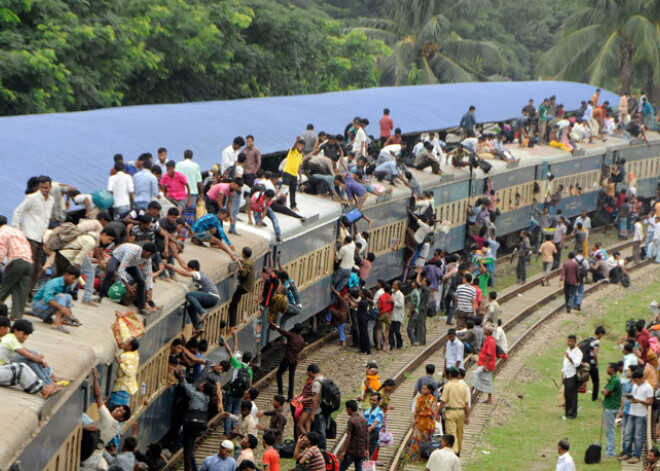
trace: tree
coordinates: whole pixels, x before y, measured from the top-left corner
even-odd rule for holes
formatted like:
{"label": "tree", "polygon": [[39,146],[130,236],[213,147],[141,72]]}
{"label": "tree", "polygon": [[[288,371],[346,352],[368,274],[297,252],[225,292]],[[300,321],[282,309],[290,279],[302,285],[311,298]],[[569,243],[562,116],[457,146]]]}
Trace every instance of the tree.
{"label": "tree", "polygon": [[425,83],[469,81],[477,79],[486,79],[490,74],[504,71],[506,61],[499,49],[494,43],[461,37],[452,27],[455,22],[475,11],[483,2],[476,0],[461,0],[453,2],[446,0],[415,0],[409,1],[389,0],[389,13],[387,18],[366,20],[363,25],[351,29],[364,32],[371,37],[382,39],[393,49],[392,54],[384,60],[381,84],[390,85],[403,85],[411,81]]}
{"label": "tree", "polygon": [[648,0],[586,0],[582,9],[567,20],[562,30],[561,39],[540,59],[539,72],[559,78],[573,78],[579,80],[587,80],[594,85],[605,86],[612,83],[612,77],[618,77],[621,93],[630,93],[633,83],[633,73],[635,65],[641,63],[657,64],[660,57],[660,33],[654,11],[657,13],[657,2]]}

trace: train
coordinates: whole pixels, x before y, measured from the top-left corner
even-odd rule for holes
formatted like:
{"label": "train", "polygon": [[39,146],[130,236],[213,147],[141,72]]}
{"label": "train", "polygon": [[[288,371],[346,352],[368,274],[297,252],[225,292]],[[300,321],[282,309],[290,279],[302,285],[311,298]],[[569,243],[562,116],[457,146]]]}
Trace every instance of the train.
{"label": "train", "polygon": [[[566,217],[575,217],[583,210],[596,211],[603,178],[614,163],[625,159],[626,174],[635,174],[637,194],[644,199],[655,199],[660,171],[660,136],[654,134],[646,141],[636,140],[630,143],[615,138],[584,145],[581,154],[575,156],[556,148],[540,146],[524,148],[511,144],[510,149],[519,160],[515,165],[495,160],[487,175],[479,168],[472,170],[443,167],[444,175],[440,177],[427,172],[411,170],[423,190],[433,193],[433,204],[437,219],[445,222],[434,236],[434,245],[453,253],[465,249],[467,207],[483,195],[486,177],[490,179],[500,201],[500,215],[497,220],[497,238],[512,244],[519,231],[530,225],[532,199],[543,201],[545,191],[555,192],[561,184],[565,192],[558,206]],[[48,401],[7,387],[0,389],[0,409],[5,430],[0,437],[0,470],[28,470],[69,471],[78,469],[82,432],[81,414],[96,415],[90,371],[98,367],[103,392],[109,396],[117,368],[114,358],[116,346],[111,330],[115,309],[125,309],[105,300],[98,309],[75,304],[74,312],[84,325],[65,337],[35,321],[35,333],[30,336],[27,346],[44,354],[57,374],[71,379],[71,384]],[[238,254],[243,246],[251,246],[256,263],[257,277],[267,260],[269,251],[279,252],[283,267],[297,283],[303,300],[302,312],[286,321],[292,324],[299,321],[314,330],[321,314],[333,302],[331,289],[336,242],[341,232],[342,205],[325,197],[300,193],[297,204],[306,221],[278,214],[283,240],[278,243],[270,225],[264,229],[246,224],[244,214],[239,215],[238,236],[229,237]],[[186,292],[192,287],[181,281],[158,281],[154,286],[153,300],[164,307],[160,313],[145,318],[146,333],[140,340],[139,390],[131,399],[132,418],[122,425],[126,432],[137,422],[137,438],[141,448],[162,438],[169,428],[169,415],[174,403],[174,391],[167,381],[171,342],[183,334],[190,338],[191,328],[184,310]],[[389,193],[378,197],[370,195],[361,211],[374,222],[369,229],[368,251],[377,255],[366,285],[372,286],[377,279],[394,279],[402,274],[411,191],[400,183]],[[204,337],[209,343],[208,358],[216,362],[227,355],[219,342],[223,324],[229,324],[228,305],[237,283],[235,265],[228,256],[219,250],[186,244],[183,258],[200,260],[202,270],[217,283],[223,301],[206,316]],[[245,295],[239,306],[238,350],[257,352],[259,306],[252,295]],[[569,188],[582,187],[581,194],[570,194]],[[360,229],[367,230],[366,222],[359,221]],[[271,333],[269,341],[274,342],[278,337]],[[258,277],[255,290],[261,289]],[[555,177],[548,182],[549,172]]]}

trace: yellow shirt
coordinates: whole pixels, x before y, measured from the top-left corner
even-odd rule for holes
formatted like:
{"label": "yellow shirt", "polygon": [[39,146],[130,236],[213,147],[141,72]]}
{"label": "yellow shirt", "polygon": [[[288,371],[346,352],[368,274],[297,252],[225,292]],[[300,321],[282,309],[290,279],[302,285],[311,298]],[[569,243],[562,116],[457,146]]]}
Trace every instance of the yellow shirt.
{"label": "yellow shirt", "polygon": [[121,362],[118,369],[117,376],[113,389],[113,391],[124,391],[133,396],[138,391],[137,376],[140,359],[139,352],[135,351],[125,352],[120,355]]}
{"label": "yellow shirt", "polygon": [[286,163],[284,167],[283,172],[294,176],[298,176],[298,172],[303,160],[303,154],[295,148],[291,148],[288,154],[286,159]]}
{"label": "yellow shirt", "polygon": [[[367,375],[366,378],[368,381],[368,385],[369,389],[373,392],[377,392],[380,388],[381,384],[379,380],[379,375]],[[364,385],[364,390],[366,390],[368,386]]]}

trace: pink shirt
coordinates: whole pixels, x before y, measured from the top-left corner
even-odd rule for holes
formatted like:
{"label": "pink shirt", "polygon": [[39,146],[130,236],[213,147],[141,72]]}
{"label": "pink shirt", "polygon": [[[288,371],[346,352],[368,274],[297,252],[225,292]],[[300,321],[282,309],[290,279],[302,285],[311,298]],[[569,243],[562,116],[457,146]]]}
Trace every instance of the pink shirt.
{"label": "pink shirt", "polygon": [[170,197],[175,200],[180,201],[186,198],[187,194],[186,188],[187,180],[184,174],[175,170],[173,178],[167,172],[163,175],[159,183],[166,188],[167,194]]}
{"label": "pink shirt", "polygon": [[224,194],[227,198],[231,193],[230,187],[230,183],[220,183],[215,185],[214,185],[208,190],[207,195],[208,198],[214,201],[218,200],[220,194]]}

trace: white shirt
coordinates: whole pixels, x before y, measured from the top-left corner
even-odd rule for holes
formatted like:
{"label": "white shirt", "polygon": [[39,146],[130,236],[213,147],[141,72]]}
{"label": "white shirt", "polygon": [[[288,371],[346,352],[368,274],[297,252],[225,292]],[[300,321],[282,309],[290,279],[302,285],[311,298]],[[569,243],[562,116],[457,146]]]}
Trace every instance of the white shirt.
{"label": "white shirt", "polygon": [[[646,401],[653,396],[653,389],[651,385],[646,381],[640,385],[634,384],[632,391],[633,398],[640,400]],[[646,417],[648,413],[648,406],[643,404],[631,402],[629,413],[629,415],[640,417]]]}
{"label": "white shirt", "polygon": [[582,218],[581,216],[578,216],[575,221],[575,225],[577,225],[577,223],[582,223],[583,228],[587,230],[587,237],[590,229],[591,231],[591,221],[589,217]]}
{"label": "white shirt", "polygon": [[564,378],[571,378],[577,374],[577,369],[580,365],[583,355],[581,350],[577,346],[571,350],[572,349],[567,348],[566,351],[571,359],[570,361],[564,356],[563,360],[562,373]]}
{"label": "white shirt", "polygon": [[98,408],[99,416],[99,420],[97,421],[97,425],[100,431],[100,439],[104,442],[102,443],[107,443],[115,437],[119,431],[120,425],[118,421],[114,419],[109,410],[104,404],[99,410]]}
{"label": "white shirt", "polygon": [[339,268],[351,270],[354,264],[355,247],[356,248],[354,241],[350,243],[344,245],[338,250],[337,257],[340,261]]}
{"label": "white shirt", "polygon": [[556,467],[556,471],[576,471],[575,463],[569,452],[567,452],[559,456]]}
{"label": "white shirt", "polygon": [[464,346],[462,342],[457,338],[453,342],[448,340],[446,344],[445,363],[445,369],[451,366],[455,366],[458,361],[459,363],[459,368],[464,368],[463,360],[464,352]]}
{"label": "white shirt", "polygon": [[356,157],[358,157],[365,154],[365,152],[367,137],[366,133],[363,128],[359,128],[356,133],[352,148],[352,151],[355,152]]}
{"label": "white shirt", "polygon": [[468,405],[470,408],[470,410],[472,406],[471,403],[471,389],[470,387],[464,379],[459,379],[459,381],[458,382],[463,385],[466,389],[467,391]]}
{"label": "white shirt", "polygon": [[461,463],[459,458],[450,447],[446,447],[433,451],[430,456],[426,465],[426,469],[433,471],[461,471]]}
{"label": "white shirt", "polygon": [[233,145],[229,145],[222,151],[221,170],[221,175],[230,167],[237,161],[240,149],[238,150],[234,150]]}
{"label": "white shirt", "polygon": [[629,366],[633,365],[638,365],[639,361],[635,353],[631,353],[624,356],[623,363],[623,373],[621,376],[620,381],[622,384],[627,383],[631,381],[631,379],[627,377],[627,373]]}
{"label": "white shirt", "polygon": [[373,305],[377,310],[378,306],[378,301],[379,299],[384,293],[385,292],[383,288],[380,289],[375,292],[373,300]]}
{"label": "white shirt", "polygon": [[122,171],[110,177],[109,177],[107,190],[112,193],[114,198],[113,207],[130,206],[131,203],[130,198],[130,194],[134,192],[134,185],[133,178],[129,175]]}
{"label": "white shirt", "polygon": [[54,201],[50,194],[46,200],[40,191],[35,192],[27,195],[18,207],[14,210],[12,221],[12,226],[22,231],[28,239],[37,242],[42,242],[45,233],[48,227]]}
{"label": "white shirt", "polygon": [[392,296],[394,303],[392,314],[392,321],[395,322],[395,321],[403,323],[404,319],[404,315],[405,299],[403,294],[400,290],[395,292],[393,290]]}
{"label": "white shirt", "polygon": [[660,224],[656,223],[653,226],[654,229],[653,234],[653,240],[657,240],[660,239]]}
{"label": "white shirt", "polygon": [[634,228],[633,241],[642,241],[644,238],[643,230],[643,226],[640,221],[636,221],[634,225]]}
{"label": "white shirt", "polygon": [[504,331],[501,326],[498,326],[493,333],[493,337],[496,341],[496,345],[500,347],[504,352],[504,353],[508,353],[508,342]]}

